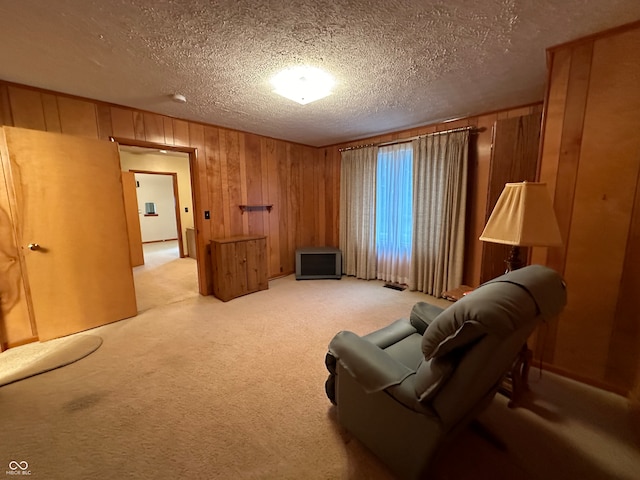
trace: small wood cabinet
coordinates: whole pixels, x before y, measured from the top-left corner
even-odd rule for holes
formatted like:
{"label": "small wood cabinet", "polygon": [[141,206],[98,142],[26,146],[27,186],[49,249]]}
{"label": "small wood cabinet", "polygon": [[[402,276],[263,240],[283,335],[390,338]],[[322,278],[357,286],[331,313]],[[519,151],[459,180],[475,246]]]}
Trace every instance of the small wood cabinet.
{"label": "small wood cabinet", "polygon": [[216,297],[224,301],[228,301],[237,297],[258,291],[268,289],[268,273],[266,251],[266,236],[240,236],[211,240],[211,256],[213,265],[213,290]]}

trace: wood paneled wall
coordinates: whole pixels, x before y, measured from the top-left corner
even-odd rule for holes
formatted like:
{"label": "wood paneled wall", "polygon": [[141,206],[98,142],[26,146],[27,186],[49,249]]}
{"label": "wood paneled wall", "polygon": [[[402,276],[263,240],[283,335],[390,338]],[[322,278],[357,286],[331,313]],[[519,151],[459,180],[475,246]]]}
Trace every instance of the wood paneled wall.
{"label": "wood paneled wall", "polygon": [[639,375],[640,315],[636,302],[640,289],[640,98],[640,22],[549,50],[550,77],[546,101],[540,179],[549,183],[564,243],[563,247],[533,254],[534,258],[553,267],[564,275],[568,285],[569,303],[560,318],[549,326],[544,345],[537,347],[542,359],[563,373],[622,392],[631,390]]}
{"label": "wood paneled wall", "polygon": [[[494,126],[498,120],[505,120],[512,119],[515,125],[520,124],[519,119],[524,118],[540,118],[542,111],[542,103],[467,118],[450,122],[441,123],[364,139],[323,148],[324,156],[334,159],[331,163],[340,158],[340,148],[373,143],[379,143],[400,140],[420,135],[462,127],[471,126],[477,127],[477,132],[471,135],[469,157],[468,188],[467,225],[465,245],[465,262],[463,280],[464,284],[471,286],[478,286],[481,282],[484,243],[478,239],[484,228],[488,215],[489,188],[491,175],[492,150],[494,130]],[[494,169],[494,173],[503,171],[501,169]]]}
{"label": "wood paneled wall", "polygon": [[[301,246],[338,246],[339,158],[326,155],[317,148],[209,125],[186,121],[155,114],[4,82],[0,82],[0,125],[12,126],[108,140],[112,136],[124,141],[153,143],[195,149],[195,165],[193,171],[196,225],[198,236],[199,272],[202,294],[212,293],[212,282],[209,243],[211,239],[239,235],[267,235],[268,241],[269,277],[294,273],[295,249]],[[13,313],[5,312],[5,341],[11,346],[33,337],[31,328],[18,306]],[[271,212],[260,210],[241,213],[240,204],[273,204]],[[1,246],[9,252],[16,253],[15,243]],[[210,211],[210,220],[204,220],[204,211]]]}

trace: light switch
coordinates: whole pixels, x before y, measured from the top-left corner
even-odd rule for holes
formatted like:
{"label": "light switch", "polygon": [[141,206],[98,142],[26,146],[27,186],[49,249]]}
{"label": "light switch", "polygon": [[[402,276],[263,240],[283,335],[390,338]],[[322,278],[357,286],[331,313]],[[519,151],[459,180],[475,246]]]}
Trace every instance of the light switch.
{"label": "light switch", "polygon": [[206,210],[208,211],[204,211],[204,218],[208,220],[209,218],[210,220],[210,211]]}

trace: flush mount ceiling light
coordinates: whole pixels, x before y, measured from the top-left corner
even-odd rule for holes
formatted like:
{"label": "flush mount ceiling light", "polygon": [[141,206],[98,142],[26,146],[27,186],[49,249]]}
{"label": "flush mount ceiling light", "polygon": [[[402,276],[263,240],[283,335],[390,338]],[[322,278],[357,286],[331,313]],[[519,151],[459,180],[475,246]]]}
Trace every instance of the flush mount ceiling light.
{"label": "flush mount ceiling light", "polygon": [[315,67],[303,66],[289,68],[280,72],[272,78],[271,83],[275,88],[273,92],[303,105],[307,104],[325,97],[331,94],[331,89],[335,83],[331,75]]}

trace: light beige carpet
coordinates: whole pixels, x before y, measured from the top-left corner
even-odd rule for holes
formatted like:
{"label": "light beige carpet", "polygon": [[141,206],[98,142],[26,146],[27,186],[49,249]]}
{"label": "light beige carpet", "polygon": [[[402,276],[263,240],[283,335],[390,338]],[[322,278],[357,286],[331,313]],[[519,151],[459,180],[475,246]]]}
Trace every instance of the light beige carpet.
{"label": "light beige carpet", "polygon": [[190,257],[180,258],[177,241],[168,241],[145,244],[143,246],[145,264],[133,269],[136,293],[136,297],[138,312],[143,312],[152,308],[199,296],[196,260]]}
{"label": "light beige carpet", "polygon": [[102,343],[102,338],[98,336],[82,334],[43,342],[37,342],[10,349],[0,354],[0,386],[6,385],[68,365],[81,359],[94,352]]}

